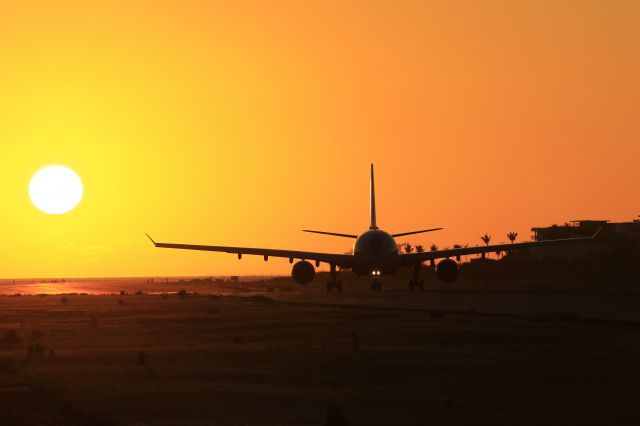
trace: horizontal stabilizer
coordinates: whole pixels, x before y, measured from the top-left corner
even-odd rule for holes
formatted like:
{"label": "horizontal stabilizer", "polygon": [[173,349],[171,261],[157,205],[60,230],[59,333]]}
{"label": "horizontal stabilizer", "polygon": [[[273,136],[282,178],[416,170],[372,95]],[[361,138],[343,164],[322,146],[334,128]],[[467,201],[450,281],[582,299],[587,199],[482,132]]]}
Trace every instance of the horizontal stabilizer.
{"label": "horizontal stabilizer", "polygon": [[431,228],[433,229],[428,229],[415,231],[405,232],[404,233],[392,234],[392,237],[397,237],[415,234],[429,232],[445,229],[443,228]]}
{"label": "horizontal stabilizer", "polygon": [[357,235],[348,234],[340,233],[328,232],[312,230],[303,230],[303,232],[313,233],[320,234],[335,236],[350,238],[356,239]]}

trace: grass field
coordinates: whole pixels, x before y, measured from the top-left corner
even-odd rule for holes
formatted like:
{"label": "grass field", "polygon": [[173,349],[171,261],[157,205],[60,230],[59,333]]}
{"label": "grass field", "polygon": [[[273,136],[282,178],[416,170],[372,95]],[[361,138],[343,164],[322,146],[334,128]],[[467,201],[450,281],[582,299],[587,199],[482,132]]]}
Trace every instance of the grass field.
{"label": "grass field", "polygon": [[356,282],[340,294],[325,294],[320,282],[302,291],[283,281],[245,286],[235,294],[216,295],[215,287],[198,295],[69,295],[38,296],[0,297],[0,406],[3,425],[339,425],[344,418],[352,425],[636,425],[640,409],[640,319],[639,292],[610,285],[589,290],[516,286],[512,289],[467,286],[411,292],[397,284],[372,295],[365,282]]}

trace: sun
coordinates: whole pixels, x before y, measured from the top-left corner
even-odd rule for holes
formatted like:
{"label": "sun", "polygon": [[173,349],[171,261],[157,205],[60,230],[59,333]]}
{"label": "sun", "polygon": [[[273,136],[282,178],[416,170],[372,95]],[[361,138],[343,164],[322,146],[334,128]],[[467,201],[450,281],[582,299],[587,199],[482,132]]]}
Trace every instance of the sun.
{"label": "sun", "polygon": [[49,214],[64,214],[74,209],[81,201],[83,194],[83,185],[81,180],[77,174],[72,170],[66,167],[57,165],[52,165],[39,170],[32,178],[29,187],[29,195],[33,204],[42,211]]}

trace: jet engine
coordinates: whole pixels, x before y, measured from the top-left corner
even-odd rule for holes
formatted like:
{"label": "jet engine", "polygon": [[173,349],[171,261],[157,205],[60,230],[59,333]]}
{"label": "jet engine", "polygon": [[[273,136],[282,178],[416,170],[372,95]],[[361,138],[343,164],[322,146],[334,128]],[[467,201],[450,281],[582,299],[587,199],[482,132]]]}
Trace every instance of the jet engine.
{"label": "jet engine", "polygon": [[453,282],[457,279],[458,273],[458,264],[454,260],[450,259],[444,259],[437,264],[436,270],[436,274],[440,281],[447,283]]}
{"label": "jet engine", "polygon": [[310,283],[313,279],[315,275],[315,269],[311,263],[307,261],[303,260],[295,263],[292,269],[292,277],[295,282],[299,284],[304,285]]}

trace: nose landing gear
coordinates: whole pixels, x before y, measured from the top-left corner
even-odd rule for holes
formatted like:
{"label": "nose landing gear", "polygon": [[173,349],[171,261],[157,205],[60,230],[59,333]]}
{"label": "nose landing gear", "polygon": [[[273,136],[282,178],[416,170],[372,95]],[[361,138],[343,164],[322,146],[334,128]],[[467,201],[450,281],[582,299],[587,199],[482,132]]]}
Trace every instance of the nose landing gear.
{"label": "nose landing gear", "polygon": [[377,270],[373,270],[371,274],[372,274],[373,280],[371,286],[371,290],[374,291],[380,291],[381,289],[381,284],[380,279],[381,275],[381,271]]}
{"label": "nose landing gear", "polygon": [[331,292],[334,288],[341,293],[342,289],[342,283],[341,281],[337,279],[337,276],[336,265],[332,264],[330,266],[330,272],[329,279],[327,282],[326,286],[326,290],[327,292]]}

